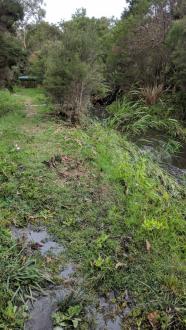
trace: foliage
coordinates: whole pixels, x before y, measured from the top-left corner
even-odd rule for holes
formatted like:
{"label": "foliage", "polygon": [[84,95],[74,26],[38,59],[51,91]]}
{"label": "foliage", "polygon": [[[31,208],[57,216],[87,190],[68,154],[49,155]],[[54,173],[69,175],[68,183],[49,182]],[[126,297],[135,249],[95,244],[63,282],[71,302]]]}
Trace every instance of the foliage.
{"label": "foliage", "polygon": [[24,18],[23,20],[19,22],[19,29],[20,35],[23,45],[23,46],[26,50],[27,46],[27,42],[26,38],[27,34],[27,28],[28,28],[30,24],[39,23],[41,22],[45,15],[45,11],[43,7],[44,1],[42,0],[18,0],[20,3],[23,9],[24,13]]}
{"label": "foliage", "polygon": [[1,0],[0,3],[0,26],[1,30],[4,29],[6,29],[10,31],[14,31],[15,26],[15,22],[19,21],[19,20],[23,19],[23,9],[19,2],[19,0],[9,0],[8,2],[4,0]]}
{"label": "foliage", "polygon": [[[178,92],[178,96],[177,101],[179,100],[178,105],[183,107],[183,109],[185,109],[185,98],[184,96],[186,92],[185,85],[186,87],[186,65],[185,61],[186,55],[186,14],[182,19],[175,21],[168,35],[167,39],[167,43],[171,53],[171,59],[169,75],[170,82],[174,88],[174,90]],[[185,118],[185,112],[184,110],[183,117]]]}
{"label": "foliage", "polygon": [[10,112],[18,112],[18,111],[21,107],[20,103],[15,101],[15,97],[12,95],[7,91],[0,91],[0,117]]}
{"label": "foliage", "polygon": [[45,11],[43,7],[44,3],[44,0],[18,0],[23,8],[24,12],[24,22],[23,20],[24,25],[26,25],[32,22],[40,22],[45,15]]}
{"label": "foliage", "polygon": [[167,11],[167,1],[154,1],[145,0],[141,1],[134,1],[132,5],[133,9],[129,8],[129,12],[125,14],[114,30],[113,45],[108,61],[108,70],[112,69],[113,75],[112,74],[113,83],[120,86],[124,90],[130,88],[130,84],[136,84],[140,87],[144,86],[151,86],[163,83],[165,69],[166,67],[167,55],[165,43],[165,37],[170,25],[170,15]]}
{"label": "foliage", "polygon": [[[119,129],[120,131],[125,132],[129,135],[133,136],[138,135],[138,136],[147,133],[150,129],[154,130],[161,131],[170,136],[179,138],[185,140],[185,134],[181,126],[178,121],[170,117],[172,111],[165,109],[163,103],[157,105],[147,106],[140,102],[135,102],[129,101],[124,98],[123,100],[119,100],[115,102],[108,107],[108,111],[111,117],[107,120],[110,127]],[[142,90],[143,95],[148,99],[147,103],[152,102],[157,95],[153,90]],[[156,94],[156,96],[153,95]]]}
{"label": "foliage", "polygon": [[5,86],[10,88],[12,79],[11,74],[11,69],[13,65],[17,64],[22,53],[21,48],[14,34],[15,30],[15,25],[19,20],[23,19],[23,10],[20,5],[18,0],[12,0],[8,1],[1,0],[0,3],[0,41],[1,45],[0,52],[0,87]]}
{"label": "foliage", "polygon": [[44,79],[46,68],[46,63],[48,54],[51,44],[55,41],[59,40],[61,35],[59,28],[46,22],[41,22],[36,24],[30,24],[27,28],[26,36],[27,50],[27,54],[28,58],[27,63],[27,68],[25,65],[25,70],[32,75],[37,77],[38,81],[42,83]]}
{"label": "foliage", "polygon": [[99,43],[100,42],[94,19],[90,19],[86,17],[84,12],[77,12],[71,21],[62,24],[63,31],[62,40],[53,44],[52,44],[47,64],[45,84],[48,91],[56,102],[60,104],[60,111],[65,114],[72,121],[78,121],[82,114],[86,112],[89,105],[91,94],[104,94],[105,90],[105,86],[103,82],[103,65],[100,52]]}
{"label": "foliage", "polygon": [[[185,0],[176,1],[162,0],[158,1],[154,0],[130,0],[128,9],[124,11],[121,19],[113,29],[112,38],[110,49],[106,62],[107,64],[107,77],[113,89],[118,88],[124,92],[138,88],[143,88],[148,89],[148,95],[153,86],[165,86],[165,92],[169,90],[169,96],[172,90],[172,98],[181,104],[183,109],[185,104],[184,91],[180,92],[185,86],[184,60],[185,56],[184,16],[186,12]],[[178,104],[177,114],[182,116],[180,109]],[[180,85],[180,78],[182,81],[182,85]]]}

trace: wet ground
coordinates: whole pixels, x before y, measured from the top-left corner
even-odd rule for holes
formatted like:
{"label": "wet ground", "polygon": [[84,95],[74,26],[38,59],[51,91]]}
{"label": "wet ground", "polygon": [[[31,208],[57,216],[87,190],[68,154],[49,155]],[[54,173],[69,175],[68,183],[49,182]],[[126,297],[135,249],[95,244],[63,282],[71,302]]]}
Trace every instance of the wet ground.
{"label": "wet ground", "polygon": [[28,321],[25,324],[24,330],[53,330],[52,313],[56,312],[57,311],[58,305],[61,301],[67,298],[71,293],[71,291],[62,287],[58,287],[54,289],[46,291],[45,293],[46,295],[38,298],[32,307],[30,305],[30,313]]}
{"label": "wet ground", "polygon": [[[58,310],[58,304],[76,291],[73,287],[73,280],[71,283],[69,280],[73,279],[76,274],[76,265],[69,263],[65,265],[62,265],[59,273],[59,277],[64,280],[64,285],[48,289],[42,296],[36,297],[36,300],[33,305],[29,304],[29,317],[25,325],[24,330],[50,330],[54,329],[52,319],[52,314]],[[126,296],[124,299],[124,303],[122,306],[118,303],[117,298],[112,291],[107,297],[101,296],[98,298],[98,302],[86,308],[84,319],[90,324],[90,330],[122,330],[123,319],[131,312],[131,302]],[[20,228],[12,227],[12,234],[14,238],[22,240],[30,247],[33,254],[35,250],[40,251],[41,256],[51,255],[52,256],[58,256],[65,251],[64,246],[56,242],[49,234],[45,228],[34,229],[31,225],[26,228]],[[182,182],[183,178],[186,174],[186,144],[176,156],[172,157],[169,155],[160,155],[159,148],[160,140],[155,142],[151,140],[150,142],[138,143],[142,152],[144,153],[148,153],[157,160],[162,166],[164,168],[180,182]],[[80,288],[83,283],[82,279],[76,279],[76,285]],[[68,280],[70,284],[65,288],[65,284]]]}
{"label": "wet ground", "polygon": [[30,243],[33,250],[38,250],[40,251],[42,255],[51,254],[56,256],[63,252],[64,251],[64,247],[53,240],[50,236],[45,229],[40,229],[36,230],[29,226],[26,228],[20,228],[12,227],[12,234],[14,238],[19,239],[25,240],[25,242]]}
{"label": "wet ground", "polygon": [[66,265],[60,273],[60,276],[64,279],[68,279],[74,274],[75,270],[75,265],[71,264],[67,264],[69,265]]}
{"label": "wet ground", "polygon": [[[65,286],[66,281],[72,279],[75,275],[76,269],[76,265],[69,263],[62,266],[59,275],[64,281],[64,285],[53,287],[45,291],[43,295],[38,297],[36,293],[34,304],[28,303],[29,317],[25,324],[24,330],[50,330],[54,329],[52,319],[52,314],[57,311],[59,302],[60,303],[75,291],[72,284]],[[101,296],[98,300],[98,306],[91,306],[87,307],[85,315],[85,320],[89,322],[90,326],[90,330],[120,330],[121,328],[122,319],[130,312],[130,308],[126,307],[121,310],[116,302],[115,295],[112,291],[107,297]],[[26,227],[28,228],[20,228],[12,227],[12,234],[15,239],[21,240],[30,247],[33,254],[35,250],[40,251],[41,255],[44,256],[48,255],[57,256],[65,251],[63,245],[57,243],[49,234],[45,228],[41,228],[37,230],[31,226]],[[82,283],[82,279],[80,278],[75,282],[79,288]],[[76,291],[80,289],[76,287]]]}
{"label": "wet ground", "polygon": [[92,308],[90,305],[87,309],[87,315],[90,319],[94,320],[94,325],[89,329],[94,330],[121,330],[122,328],[123,320],[127,317],[130,312],[131,314],[131,302],[127,297],[123,297],[123,301],[122,302],[117,300],[117,295],[116,297],[115,292],[111,291],[107,296],[108,297],[102,296],[100,296],[98,306]]}
{"label": "wet ground", "polygon": [[[28,320],[25,324],[24,330],[53,330],[52,313],[56,312],[58,308],[58,304],[62,301],[68,298],[73,292],[73,289],[62,288],[61,286],[45,292],[46,295],[38,298],[31,309],[30,315]],[[121,326],[123,318],[127,316],[131,311],[130,307],[125,307],[122,312],[118,310],[117,304],[101,296],[99,300],[99,306],[95,307],[90,306],[86,308],[84,319],[86,321],[89,323],[89,330],[121,330]]]}

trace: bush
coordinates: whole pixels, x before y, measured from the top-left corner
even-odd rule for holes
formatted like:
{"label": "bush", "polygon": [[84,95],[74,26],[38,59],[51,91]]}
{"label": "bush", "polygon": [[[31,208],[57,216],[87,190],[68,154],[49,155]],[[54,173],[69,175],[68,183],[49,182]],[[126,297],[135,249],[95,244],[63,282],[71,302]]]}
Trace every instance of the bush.
{"label": "bush", "polygon": [[72,20],[63,24],[63,33],[61,41],[57,41],[53,44],[49,53],[48,60],[46,66],[46,75],[45,84],[48,91],[52,98],[58,105],[59,112],[64,114],[72,121],[79,121],[82,114],[86,112],[90,102],[90,98],[92,94],[104,94],[105,88],[103,81],[103,66],[100,57],[99,50],[100,48],[98,44],[99,42],[96,29],[94,22],[86,17],[84,12],[80,13],[78,12],[73,18]]}
{"label": "bush", "polygon": [[163,85],[156,85],[152,87],[147,87],[141,88],[140,93],[142,97],[142,98],[145,102],[145,104],[150,106],[155,104],[159,101],[161,94],[162,96],[163,90]]}
{"label": "bush", "polygon": [[176,93],[173,94],[174,100],[176,103],[178,108],[177,113],[184,119],[186,118],[186,114],[185,110],[186,100],[185,93],[186,95],[186,60],[185,62],[186,54],[186,15],[182,19],[175,21],[167,37],[167,44],[170,52],[170,56],[171,60],[169,67],[169,81],[171,85]]}

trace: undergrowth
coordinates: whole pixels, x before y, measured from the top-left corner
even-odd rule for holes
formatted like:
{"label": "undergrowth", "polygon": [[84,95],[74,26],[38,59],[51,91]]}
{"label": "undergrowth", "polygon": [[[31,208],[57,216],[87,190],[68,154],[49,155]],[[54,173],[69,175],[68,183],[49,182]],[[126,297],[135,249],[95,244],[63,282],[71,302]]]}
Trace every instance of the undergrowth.
{"label": "undergrowth", "polygon": [[[128,141],[117,132],[92,121],[86,129],[68,127],[52,120],[44,114],[50,109],[42,106],[33,117],[26,118],[20,113],[9,114],[1,119],[0,128],[2,138],[0,147],[1,177],[1,230],[2,234],[1,253],[1,260],[10,262],[3,264],[4,273],[0,287],[1,303],[1,325],[15,329],[22,325],[19,311],[22,305],[18,298],[14,300],[15,282],[24,293],[24,288],[44,280],[37,272],[37,263],[32,265],[27,256],[25,260],[19,247],[11,240],[9,229],[11,225],[24,226],[30,223],[35,226],[45,225],[51,234],[65,246],[66,259],[78,264],[78,269],[84,280],[84,288],[88,291],[90,300],[91,294],[103,294],[113,290],[117,293],[120,305],[131,307],[131,313],[124,322],[123,329],[150,329],[154,323],[154,328],[169,329],[185,329],[185,291],[184,285],[185,273],[184,260],[185,244],[185,190],[153,161],[140,153],[137,147]],[[80,322],[83,314],[79,310],[79,303],[74,305],[75,311],[68,306],[55,316],[56,325],[64,321],[71,324]],[[44,101],[43,91],[18,90],[18,98],[21,103],[29,97],[34,104]],[[33,267],[33,278],[21,277],[19,270],[25,264],[29,267]],[[6,289],[8,273],[11,267],[10,292]],[[8,308],[13,311],[13,322],[6,318]],[[122,300],[127,291],[131,302]],[[26,269],[24,274],[28,274]]]}
{"label": "undergrowth", "polygon": [[161,103],[156,104],[147,106],[139,101],[135,103],[124,98],[123,100],[118,100],[110,105],[108,109],[110,116],[108,120],[108,125],[113,128],[119,129],[120,131],[124,132],[130,136],[138,136],[146,133],[150,130],[156,130],[162,132],[170,137],[175,138],[182,140],[186,139],[185,133],[182,127],[178,121],[174,119],[171,108],[167,109],[165,104]]}
{"label": "undergrowth", "polygon": [[5,90],[3,92],[1,89],[0,94],[0,116],[1,118],[4,114],[5,115],[10,112],[16,112],[20,111],[21,105],[19,102],[17,102],[15,95],[11,94],[10,92]]}

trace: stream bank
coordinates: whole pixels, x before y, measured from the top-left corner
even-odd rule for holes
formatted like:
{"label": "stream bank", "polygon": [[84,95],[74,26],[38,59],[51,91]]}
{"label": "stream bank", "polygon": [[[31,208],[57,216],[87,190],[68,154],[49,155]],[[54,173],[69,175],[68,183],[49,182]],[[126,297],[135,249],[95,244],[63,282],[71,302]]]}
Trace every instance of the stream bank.
{"label": "stream bank", "polygon": [[[94,329],[115,330],[136,328],[139,323],[143,329],[152,329],[151,323],[155,321],[159,328],[174,324],[175,329],[184,329],[184,317],[182,313],[185,274],[182,265],[185,234],[185,198],[183,187],[175,182],[174,178],[166,176],[157,163],[139,152],[139,149],[117,132],[95,122],[83,129],[79,127],[69,127],[47,115],[49,110],[45,104],[42,90],[17,90],[16,101],[22,103],[18,111],[0,119],[1,146],[0,150],[1,174],[1,229],[0,274],[2,280],[0,284],[0,319],[4,328],[19,329],[26,327],[46,327],[47,321],[50,327],[53,313],[53,327],[60,327],[66,317],[67,329],[75,322],[81,330]],[[34,105],[41,103],[36,112],[29,116],[23,105],[27,103],[29,97],[29,112],[31,98]],[[14,233],[14,239],[10,233],[10,228]],[[28,306],[31,318],[28,314]]]}

